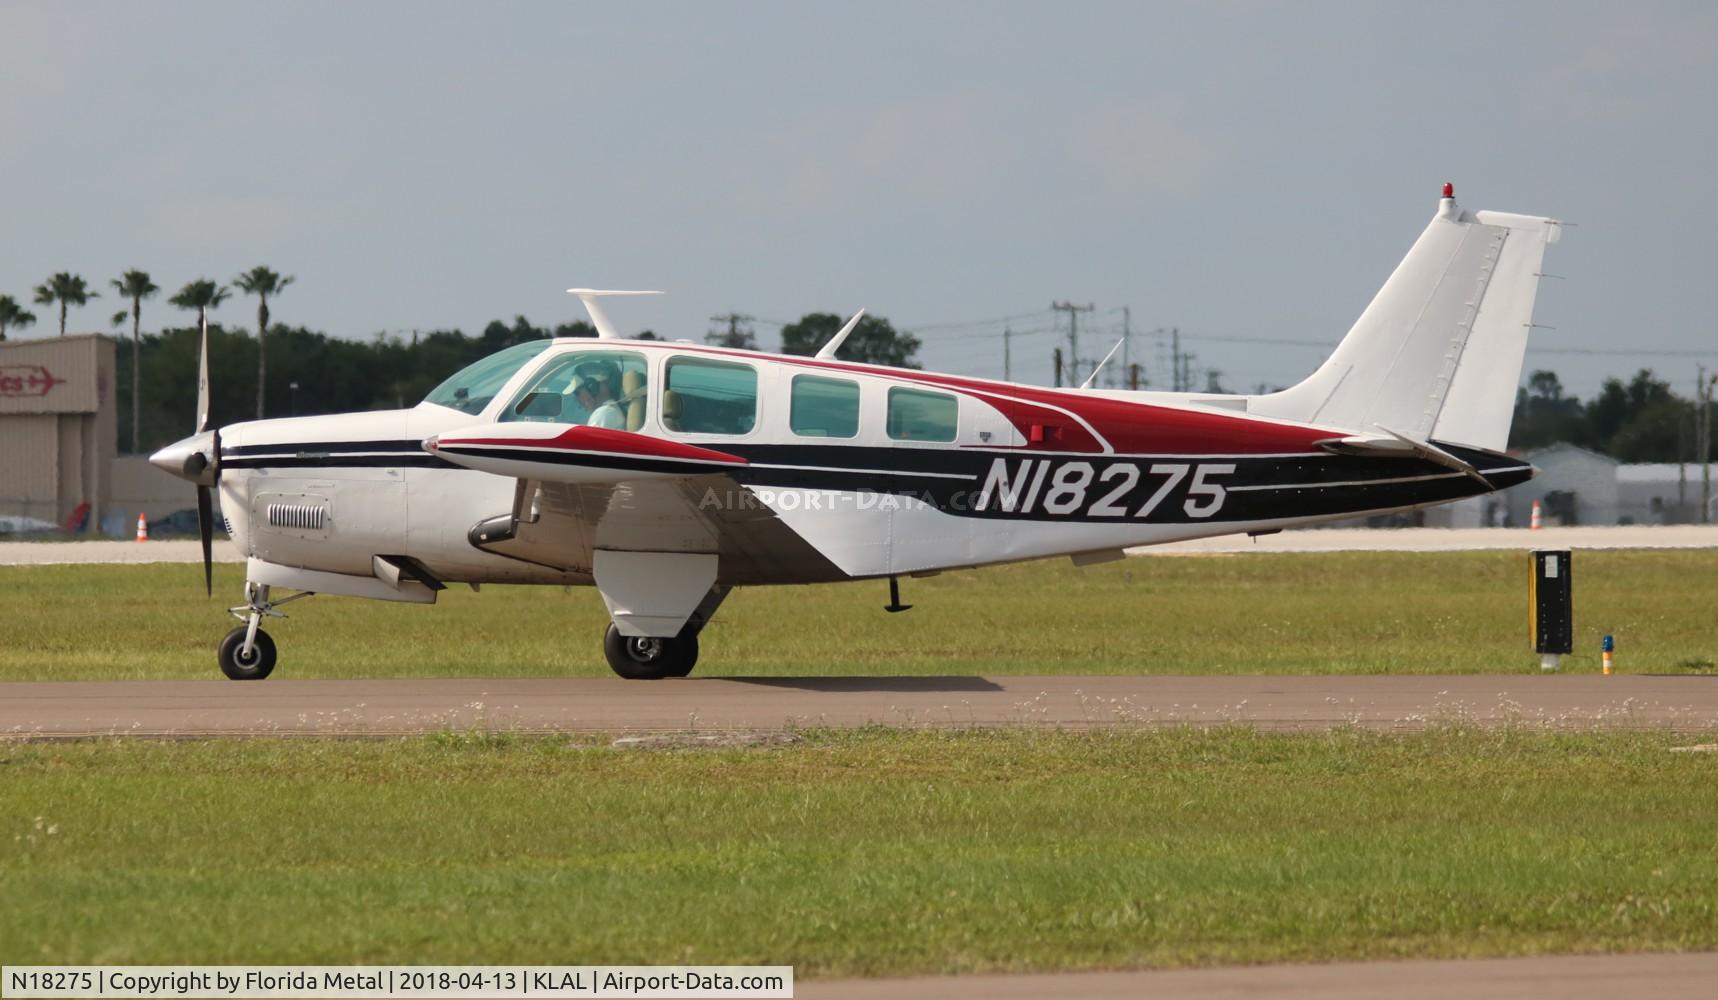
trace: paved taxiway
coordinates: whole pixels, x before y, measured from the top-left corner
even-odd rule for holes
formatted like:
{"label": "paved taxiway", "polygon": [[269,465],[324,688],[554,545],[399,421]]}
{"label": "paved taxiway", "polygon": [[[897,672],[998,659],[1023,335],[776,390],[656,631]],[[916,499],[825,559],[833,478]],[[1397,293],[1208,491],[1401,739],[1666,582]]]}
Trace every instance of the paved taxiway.
{"label": "paved taxiway", "polygon": [[[1635,526],[1546,528],[1535,532],[1525,529],[1330,529],[1290,531],[1256,538],[1228,535],[1129,550],[1133,555],[1166,555],[1292,552],[1523,550],[1538,548],[1618,549],[1623,548],[1718,548],[1718,525]],[[197,563],[202,559],[198,541],[171,539],[140,543],[112,540],[69,542],[0,541],[0,565],[179,563]],[[219,539],[214,542],[213,557],[216,562],[242,562],[242,556],[228,540]]]}
{"label": "paved taxiway", "polygon": [[1458,995],[1466,1000],[1537,1000],[1551,996],[1567,1000],[1610,1000],[1618,997],[1709,998],[1718,979],[1718,954],[1689,954],[1564,956],[1500,959],[1311,964],[1115,973],[934,977],[797,983],[795,994],[804,1000],[962,1000],[979,997],[1012,1000],[1044,997],[1107,1000],[1142,997],[1167,1000],[1364,1000],[1385,996],[1398,1000],[1437,1000]]}
{"label": "paved taxiway", "polygon": [[1718,727],[1718,679],[1696,676],[1489,676],[979,677],[703,678],[642,682],[605,678],[346,680],[26,682],[0,683],[0,738],[62,738],[117,734],[158,737],[288,734],[296,735],[375,736],[465,729],[610,732],[767,731],[793,727],[887,725],[948,727],[1239,724],[1274,730],[1313,730],[1345,725],[1382,729],[1416,729],[1440,723],[1578,728],[1665,728],[1695,732]]}

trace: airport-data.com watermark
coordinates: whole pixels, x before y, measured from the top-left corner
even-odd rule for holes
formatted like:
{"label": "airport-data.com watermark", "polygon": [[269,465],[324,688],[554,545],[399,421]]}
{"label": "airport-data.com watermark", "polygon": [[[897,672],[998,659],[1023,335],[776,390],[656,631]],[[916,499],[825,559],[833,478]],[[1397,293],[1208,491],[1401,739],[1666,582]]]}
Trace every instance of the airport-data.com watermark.
{"label": "airport-data.com watermark", "polygon": [[792,966],[7,966],[0,969],[0,998],[141,998],[145,1000],[200,1000],[204,998],[281,998],[285,1000],[321,1000],[325,998],[471,998],[475,1000],[530,998],[784,998],[793,997],[794,983]]}
{"label": "airport-data.com watermark", "polygon": [[837,491],[783,488],[753,487],[728,489],[707,488],[697,504],[699,510],[728,512],[735,511],[897,511],[945,508],[959,510],[973,509],[981,494],[968,490],[956,491],[941,502],[930,492],[891,492],[872,490]]}

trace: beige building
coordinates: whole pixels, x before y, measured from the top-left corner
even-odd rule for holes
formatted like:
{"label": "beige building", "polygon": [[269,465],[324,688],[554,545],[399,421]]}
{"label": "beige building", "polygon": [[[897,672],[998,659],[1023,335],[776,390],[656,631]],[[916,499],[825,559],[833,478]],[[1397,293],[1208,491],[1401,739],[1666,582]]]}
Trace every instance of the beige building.
{"label": "beige building", "polygon": [[0,515],[38,519],[63,524],[82,504],[89,503],[89,525],[99,524],[109,492],[109,478],[117,450],[115,342],[98,334],[0,342]]}
{"label": "beige building", "polygon": [[152,521],[196,506],[193,486],[149,464],[145,455],[117,455],[116,341],[98,334],[0,342],[0,534],[46,524],[65,525],[83,503],[89,504],[85,533],[131,538],[139,513]]}

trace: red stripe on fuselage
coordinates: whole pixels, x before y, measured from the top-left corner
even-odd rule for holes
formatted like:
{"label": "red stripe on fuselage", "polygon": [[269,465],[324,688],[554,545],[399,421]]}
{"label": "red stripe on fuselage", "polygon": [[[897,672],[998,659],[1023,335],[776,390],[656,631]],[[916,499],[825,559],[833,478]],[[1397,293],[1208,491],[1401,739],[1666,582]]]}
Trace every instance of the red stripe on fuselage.
{"label": "red stripe on fuselage", "polygon": [[748,464],[746,459],[729,453],[649,436],[640,433],[590,426],[573,426],[552,438],[508,437],[460,438],[443,436],[437,440],[437,446],[476,446],[491,445],[569,451],[595,451],[627,456],[719,462],[741,465]]}

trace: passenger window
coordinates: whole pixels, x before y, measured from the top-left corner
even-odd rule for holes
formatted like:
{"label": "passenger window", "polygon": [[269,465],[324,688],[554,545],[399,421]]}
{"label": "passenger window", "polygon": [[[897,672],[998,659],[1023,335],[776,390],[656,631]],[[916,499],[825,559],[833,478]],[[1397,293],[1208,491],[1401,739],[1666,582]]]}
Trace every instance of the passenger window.
{"label": "passenger window", "polygon": [[647,365],[641,353],[609,351],[576,351],[554,360],[503,410],[501,421],[533,421],[577,424],[637,432],[643,429],[647,414]]}
{"label": "passenger window", "polygon": [[671,360],[667,365],[661,409],[662,421],[666,429],[684,433],[747,434],[755,427],[757,411],[757,373],[750,365],[683,357]]}
{"label": "passenger window", "polygon": [[897,387],[889,389],[887,412],[887,435],[894,440],[947,442],[954,441],[957,435],[958,403],[953,395]]}
{"label": "passenger window", "polygon": [[857,435],[859,420],[860,392],[858,384],[847,380],[801,375],[793,377],[791,389],[790,426],[795,435],[816,437],[849,438]]}

